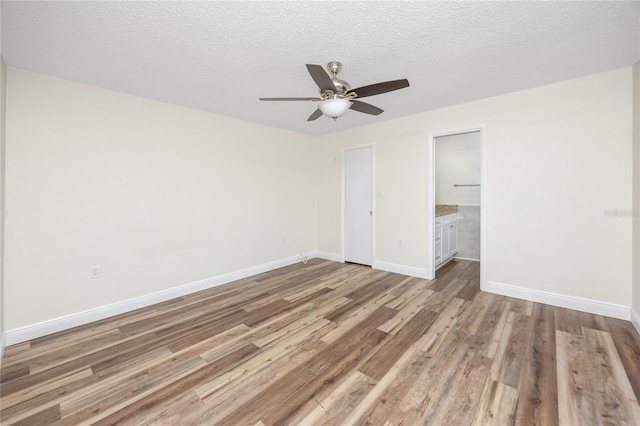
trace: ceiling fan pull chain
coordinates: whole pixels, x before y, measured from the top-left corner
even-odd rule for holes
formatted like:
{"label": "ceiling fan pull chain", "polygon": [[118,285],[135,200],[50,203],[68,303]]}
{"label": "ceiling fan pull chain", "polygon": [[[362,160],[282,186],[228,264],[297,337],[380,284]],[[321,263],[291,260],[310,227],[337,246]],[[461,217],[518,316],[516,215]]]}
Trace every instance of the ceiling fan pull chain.
{"label": "ceiling fan pull chain", "polygon": [[336,118],[334,118],[333,127],[333,161],[335,161],[337,160],[336,149],[336,129],[337,127]]}

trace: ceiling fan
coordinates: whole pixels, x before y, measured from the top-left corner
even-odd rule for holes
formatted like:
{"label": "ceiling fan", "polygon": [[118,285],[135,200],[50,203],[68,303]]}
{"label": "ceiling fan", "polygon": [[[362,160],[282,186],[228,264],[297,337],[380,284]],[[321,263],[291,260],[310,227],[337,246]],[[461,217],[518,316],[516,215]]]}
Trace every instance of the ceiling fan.
{"label": "ceiling fan", "polygon": [[319,102],[318,108],[309,117],[307,121],[314,121],[323,114],[335,120],[350,109],[367,114],[376,115],[382,114],[383,110],[375,106],[355,99],[376,95],[401,89],[409,86],[408,79],[403,79],[384,82],[364,86],[354,89],[345,81],[336,78],[342,67],[341,62],[334,61],[327,64],[329,76],[320,65],[306,64],[308,70],[319,89],[320,97],[291,97],[269,98],[259,98],[260,101],[310,101]]}

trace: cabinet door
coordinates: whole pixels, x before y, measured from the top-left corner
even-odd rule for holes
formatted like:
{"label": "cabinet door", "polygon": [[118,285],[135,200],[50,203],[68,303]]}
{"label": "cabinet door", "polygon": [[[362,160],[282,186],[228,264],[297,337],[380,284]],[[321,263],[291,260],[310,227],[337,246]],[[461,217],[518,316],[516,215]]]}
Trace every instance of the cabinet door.
{"label": "cabinet door", "polygon": [[457,252],[458,238],[458,221],[456,220],[449,225],[450,232],[449,245],[449,254],[450,256],[454,256]]}
{"label": "cabinet door", "polygon": [[451,228],[447,225],[443,225],[442,230],[442,261],[443,261],[447,260],[450,256],[450,242]]}

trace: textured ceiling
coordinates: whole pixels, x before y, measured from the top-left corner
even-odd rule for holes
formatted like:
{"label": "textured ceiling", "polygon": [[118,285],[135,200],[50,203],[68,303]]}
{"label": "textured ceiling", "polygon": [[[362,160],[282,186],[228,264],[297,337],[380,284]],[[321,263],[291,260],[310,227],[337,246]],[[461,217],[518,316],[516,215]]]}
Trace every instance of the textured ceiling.
{"label": "textured ceiling", "polygon": [[640,57],[640,2],[343,2],[171,2],[137,1],[111,2],[2,1],[2,52],[9,66],[313,135],[329,133],[335,128],[332,120],[322,117],[314,122],[305,122],[317,104],[310,102],[258,102],[257,97],[292,96],[317,96],[317,89],[303,64],[308,63],[324,65],[333,59],[344,63],[340,77],[355,87],[387,80],[407,78],[412,87],[365,99],[386,111],[378,117],[349,111],[335,125],[340,130],[631,65]]}

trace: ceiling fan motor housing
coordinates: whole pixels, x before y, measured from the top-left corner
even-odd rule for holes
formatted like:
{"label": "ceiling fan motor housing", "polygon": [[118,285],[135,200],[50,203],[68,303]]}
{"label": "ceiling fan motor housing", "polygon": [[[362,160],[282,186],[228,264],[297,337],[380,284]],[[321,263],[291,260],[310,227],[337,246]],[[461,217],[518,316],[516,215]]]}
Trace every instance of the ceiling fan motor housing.
{"label": "ceiling fan motor housing", "polygon": [[[344,96],[351,90],[351,86],[345,81],[337,78],[337,74],[341,71],[342,67],[341,63],[337,61],[332,61],[327,64],[327,69],[332,76],[332,80],[336,88],[337,92],[333,94],[326,93],[328,95],[327,98],[340,98]],[[319,94],[325,94],[321,89]]]}
{"label": "ceiling fan motor housing", "polygon": [[326,94],[328,98],[337,98],[346,97],[347,93],[351,90],[351,86],[345,81],[337,79],[333,79],[333,82],[336,88],[336,93],[334,93],[330,90],[326,91],[319,90],[321,95]]}

